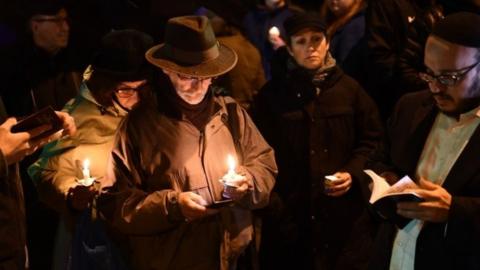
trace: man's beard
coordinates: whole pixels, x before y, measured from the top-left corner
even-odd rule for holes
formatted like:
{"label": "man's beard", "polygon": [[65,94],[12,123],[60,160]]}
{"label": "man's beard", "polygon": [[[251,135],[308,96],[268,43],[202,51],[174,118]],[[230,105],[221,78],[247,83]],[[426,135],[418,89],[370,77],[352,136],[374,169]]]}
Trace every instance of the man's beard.
{"label": "man's beard", "polygon": [[[480,105],[480,79],[476,79],[472,85],[468,89],[466,92],[467,98],[463,98],[459,103],[457,107],[454,111],[446,112],[448,111],[441,111],[445,114],[453,117],[457,117],[461,114],[465,113],[472,110]],[[443,93],[436,94],[432,94],[434,98],[436,96],[454,102],[454,99],[450,95]]]}

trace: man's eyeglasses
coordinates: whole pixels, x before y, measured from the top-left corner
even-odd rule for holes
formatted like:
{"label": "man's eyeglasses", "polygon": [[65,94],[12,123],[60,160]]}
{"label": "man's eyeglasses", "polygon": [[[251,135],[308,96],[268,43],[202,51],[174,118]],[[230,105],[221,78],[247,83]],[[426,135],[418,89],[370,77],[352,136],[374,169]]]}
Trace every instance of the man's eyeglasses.
{"label": "man's eyeglasses", "polygon": [[61,25],[64,23],[70,24],[70,20],[68,17],[54,16],[48,16],[43,17],[36,17],[32,19],[33,21],[38,22],[51,22],[56,24],[60,26]]}
{"label": "man's eyeglasses", "polygon": [[144,83],[136,87],[121,86],[117,88],[114,90],[116,94],[121,95],[119,96],[123,97],[127,98],[131,96],[136,92],[140,91],[146,87],[148,83]]}
{"label": "man's eyeglasses", "polygon": [[176,74],[179,79],[183,81],[191,80],[189,81],[194,80],[200,82],[205,81],[203,80],[211,79],[211,77],[200,77],[186,76],[178,73]]}
{"label": "man's eyeglasses", "polygon": [[448,87],[454,86],[461,80],[465,77],[465,75],[469,72],[480,63],[480,61],[477,62],[464,68],[446,73],[437,75],[421,72],[419,73],[419,77],[424,81],[428,83],[438,82],[440,84],[444,86],[450,86]]}

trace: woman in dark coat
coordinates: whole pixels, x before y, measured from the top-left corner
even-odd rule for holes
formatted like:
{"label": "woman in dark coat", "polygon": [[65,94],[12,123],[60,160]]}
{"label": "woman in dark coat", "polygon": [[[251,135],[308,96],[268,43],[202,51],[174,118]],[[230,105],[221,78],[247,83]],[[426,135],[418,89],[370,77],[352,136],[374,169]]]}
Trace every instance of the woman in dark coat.
{"label": "woman in dark coat", "polygon": [[[291,17],[284,24],[287,34],[287,47],[272,66],[273,78],[262,89],[257,100],[254,116],[262,133],[275,150],[279,173],[270,205],[270,211],[265,212],[262,236],[263,245],[260,250],[263,269],[364,269],[368,258],[373,231],[355,174],[362,170],[368,154],[377,147],[381,139],[382,127],[375,105],[357,82],[343,73],[329,53],[324,25],[316,14],[303,14]],[[329,174],[337,179],[327,185],[324,178]]]}

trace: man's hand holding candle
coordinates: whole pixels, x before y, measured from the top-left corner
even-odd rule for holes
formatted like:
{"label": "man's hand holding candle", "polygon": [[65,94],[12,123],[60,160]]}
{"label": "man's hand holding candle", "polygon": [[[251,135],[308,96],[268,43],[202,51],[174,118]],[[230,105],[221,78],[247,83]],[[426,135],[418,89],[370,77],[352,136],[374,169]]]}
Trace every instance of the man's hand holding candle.
{"label": "man's hand holding candle", "polygon": [[222,177],[221,181],[224,185],[224,191],[223,196],[228,199],[236,200],[240,199],[247,194],[251,186],[251,177],[247,177],[248,174],[245,172],[241,173],[237,173],[235,169],[236,165],[235,159],[230,154],[227,158],[228,168],[229,168],[227,174]]}

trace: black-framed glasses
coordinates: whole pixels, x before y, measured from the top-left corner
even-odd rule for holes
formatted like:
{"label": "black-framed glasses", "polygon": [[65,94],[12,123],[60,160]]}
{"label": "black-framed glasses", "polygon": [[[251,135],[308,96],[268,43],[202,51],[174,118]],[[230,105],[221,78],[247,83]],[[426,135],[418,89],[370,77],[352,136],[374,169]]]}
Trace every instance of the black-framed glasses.
{"label": "black-framed glasses", "polygon": [[114,92],[122,97],[129,97],[133,95],[136,92],[140,91],[145,88],[148,84],[147,83],[143,83],[136,87],[121,86],[115,89]]}
{"label": "black-framed glasses", "polygon": [[32,19],[33,21],[38,22],[51,22],[56,24],[60,26],[61,25],[64,23],[70,24],[70,18],[66,16],[46,16],[44,17],[36,17]]}
{"label": "black-framed glasses", "polygon": [[429,83],[437,82],[442,85],[452,87],[450,86],[454,86],[465,77],[465,75],[469,72],[480,63],[480,61],[477,62],[464,68],[457,70],[437,75],[421,72],[418,74],[421,79],[426,82]]}

